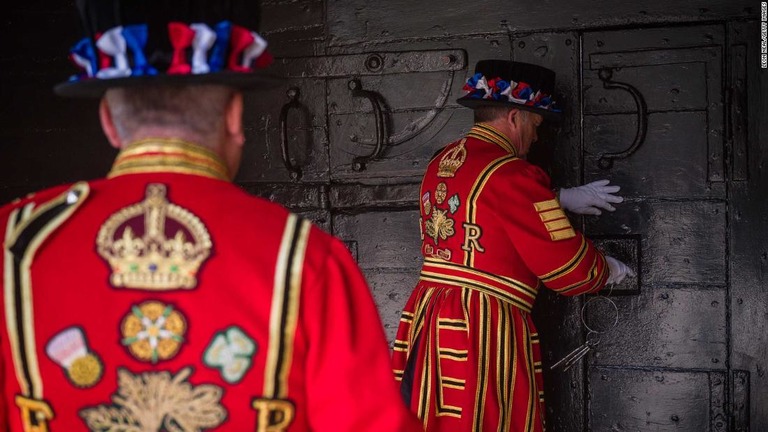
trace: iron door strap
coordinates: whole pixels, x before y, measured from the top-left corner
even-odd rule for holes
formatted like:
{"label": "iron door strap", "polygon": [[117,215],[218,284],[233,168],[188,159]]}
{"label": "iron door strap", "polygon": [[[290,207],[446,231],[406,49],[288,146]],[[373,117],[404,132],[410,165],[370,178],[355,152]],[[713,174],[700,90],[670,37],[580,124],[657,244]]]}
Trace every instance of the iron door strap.
{"label": "iron door strap", "polygon": [[[285,58],[279,58],[272,68],[274,72],[284,77],[297,79],[316,78],[327,79],[357,77],[348,83],[353,97],[364,98],[370,102],[375,118],[376,133],[374,139],[353,137],[352,141],[359,145],[374,145],[374,150],[368,155],[355,157],[352,163],[352,171],[364,171],[368,163],[381,158],[387,146],[398,145],[419,135],[436,117],[443,108],[452,88],[455,73],[465,69],[467,65],[467,52],[461,48],[442,50],[400,51],[381,51],[365,53]],[[398,74],[423,73],[425,72],[450,72],[450,76],[444,84],[435,107],[423,116],[407,126],[403,131],[390,136],[386,107],[383,97],[374,91],[363,89],[359,77]],[[280,124],[282,159],[294,182],[302,177],[302,169],[291,160],[288,145],[287,118],[291,109],[302,109],[298,99],[299,93],[297,88],[290,88],[288,92],[289,101],[282,107],[280,115]]]}
{"label": "iron door strap", "polygon": [[634,87],[626,83],[612,81],[612,69],[608,68],[604,68],[599,71],[599,77],[605,89],[620,89],[629,92],[632,96],[635,102],[637,109],[637,126],[635,138],[631,145],[623,151],[617,152],[602,153],[599,158],[598,165],[601,169],[611,169],[615,159],[624,159],[632,155],[644,142],[646,137],[648,116],[646,103],[641,93]]}
{"label": "iron door strap", "polygon": [[301,105],[298,100],[300,93],[298,87],[292,87],[286,92],[289,100],[281,109],[279,120],[280,125],[281,155],[286,168],[287,169],[292,180],[297,181],[301,178],[302,174],[301,168],[293,164],[293,163],[290,157],[288,145],[288,131],[287,118],[291,109],[300,109]]}
{"label": "iron door strap", "polygon": [[366,164],[380,158],[388,140],[388,135],[387,124],[385,116],[385,111],[379,95],[375,92],[363,89],[359,80],[354,79],[348,82],[348,86],[354,97],[363,97],[368,99],[372,106],[375,118],[375,124],[376,136],[375,147],[372,153],[366,156],[359,156],[354,158],[352,166],[353,170],[358,171],[362,171],[366,169]]}
{"label": "iron door strap", "polygon": [[283,58],[278,59],[273,67],[276,73],[289,78],[343,78],[355,76],[398,74],[430,72],[446,72],[463,70],[467,64],[467,52],[459,48],[450,50],[437,50],[382,52],[305,57]]}

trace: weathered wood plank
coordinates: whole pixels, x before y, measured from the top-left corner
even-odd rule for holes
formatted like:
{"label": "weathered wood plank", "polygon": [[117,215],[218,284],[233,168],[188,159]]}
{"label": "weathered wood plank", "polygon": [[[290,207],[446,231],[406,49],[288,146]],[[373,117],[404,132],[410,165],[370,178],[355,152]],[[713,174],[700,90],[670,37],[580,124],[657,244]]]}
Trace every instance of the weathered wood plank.
{"label": "weathered wood plank", "polygon": [[642,2],[619,2],[611,0],[579,0],[567,2],[552,0],[543,1],[513,2],[502,0],[481,0],[470,3],[463,0],[444,0],[439,4],[406,0],[393,0],[378,2],[363,0],[335,0],[328,3],[329,44],[340,45],[406,38],[429,38],[498,32],[502,31],[521,32],[543,29],[584,29],[596,27],[708,21],[730,18],[757,17],[759,3],[745,0],[715,3],[711,1],[657,0]]}

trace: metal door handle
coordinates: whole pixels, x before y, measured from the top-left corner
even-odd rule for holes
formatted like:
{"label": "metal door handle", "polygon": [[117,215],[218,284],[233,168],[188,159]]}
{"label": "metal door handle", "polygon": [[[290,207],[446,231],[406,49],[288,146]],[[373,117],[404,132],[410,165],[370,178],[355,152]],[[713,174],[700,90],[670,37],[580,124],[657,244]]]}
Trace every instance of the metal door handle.
{"label": "metal door handle", "polygon": [[295,87],[291,87],[287,92],[289,100],[281,109],[279,120],[280,124],[280,134],[282,158],[286,168],[289,172],[290,176],[293,181],[297,181],[301,178],[302,174],[301,168],[293,164],[290,158],[288,144],[288,131],[287,118],[291,109],[300,109],[301,106],[298,100],[299,94],[299,88]]}
{"label": "metal door handle", "polygon": [[383,152],[385,144],[388,140],[387,124],[384,111],[382,107],[379,95],[375,92],[363,89],[360,81],[355,79],[348,82],[348,86],[352,93],[353,97],[364,97],[368,99],[372,106],[375,118],[376,135],[375,148],[371,154],[366,156],[358,156],[353,159],[352,169],[356,171],[364,171],[367,163],[380,158]]}
{"label": "metal door handle", "polygon": [[624,151],[612,153],[602,153],[598,161],[598,166],[602,169],[608,169],[612,168],[614,160],[626,158],[630,156],[644,143],[647,132],[647,105],[641,93],[634,87],[628,84],[619,82],[611,81],[612,75],[612,70],[608,68],[604,68],[599,71],[599,77],[603,82],[604,89],[620,89],[628,91],[632,96],[636,104],[637,110],[637,129],[635,138],[632,144]]}

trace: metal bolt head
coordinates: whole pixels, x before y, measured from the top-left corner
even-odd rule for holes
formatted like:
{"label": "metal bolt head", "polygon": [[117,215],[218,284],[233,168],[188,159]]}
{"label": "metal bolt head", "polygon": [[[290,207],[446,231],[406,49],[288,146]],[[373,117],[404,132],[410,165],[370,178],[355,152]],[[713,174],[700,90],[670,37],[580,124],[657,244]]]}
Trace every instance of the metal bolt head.
{"label": "metal bolt head", "polygon": [[377,54],[370,54],[365,61],[365,66],[369,71],[373,72],[378,71],[383,68],[384,62],[383,58]]}

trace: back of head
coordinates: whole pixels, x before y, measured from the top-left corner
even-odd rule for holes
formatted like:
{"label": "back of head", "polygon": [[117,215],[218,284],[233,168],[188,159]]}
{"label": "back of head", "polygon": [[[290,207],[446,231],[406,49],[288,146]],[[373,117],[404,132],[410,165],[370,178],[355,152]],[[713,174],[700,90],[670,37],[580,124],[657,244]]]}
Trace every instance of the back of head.
{"label": "back of head", "polygon": [[[513,106],[481,106],[474,109],[474,123],[488,123],[492,124],[498,121],[504,121],[510,110],[517,109]],[[529,112],[524,110],[519,110],[518,115],[526,121],[529,120]]]}
{"label": "back of head", "polygon": [[217,144],[223,133],[226,109],[236,91],[229,87],[218,85],[197,85],[193,86],[171,85],[147,86],[125,87],[109,89],[105,95],[116,130],[122,142],[126,144],[145,138],[178,138],[194,142],[211,148]]}

